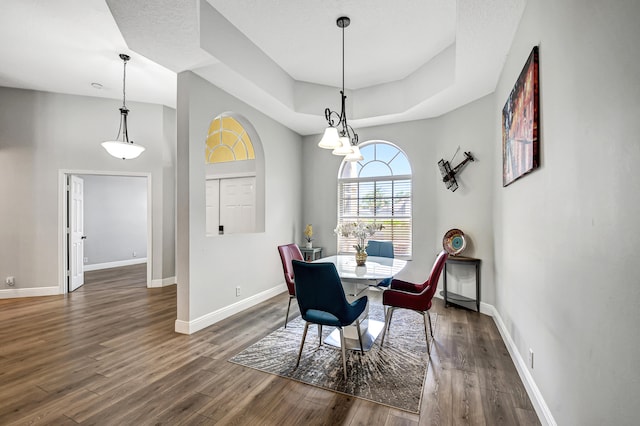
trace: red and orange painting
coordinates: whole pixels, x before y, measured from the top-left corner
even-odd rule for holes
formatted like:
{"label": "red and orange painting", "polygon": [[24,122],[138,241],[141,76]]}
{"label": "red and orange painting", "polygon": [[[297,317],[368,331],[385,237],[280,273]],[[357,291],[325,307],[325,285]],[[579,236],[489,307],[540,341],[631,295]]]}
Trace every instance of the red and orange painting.
{"label": "red and orange painting", "polygon": [[535,45],[503,109],[502,116],[503,179],[503,186],[507,186],[519,178],[537,168],[539,164],[539,151],[538,147],[539,119],[538,47]]}

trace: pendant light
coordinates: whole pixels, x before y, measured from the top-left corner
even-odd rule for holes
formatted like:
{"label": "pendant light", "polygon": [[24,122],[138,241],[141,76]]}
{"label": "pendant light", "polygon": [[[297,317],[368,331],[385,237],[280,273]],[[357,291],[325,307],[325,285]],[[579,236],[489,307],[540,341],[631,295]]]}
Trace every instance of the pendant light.
{"label": "pendant light", "polygon": [[354,145],[357,149],[358,136],[353,129],[347,122],[346,110],[345,106],[346,100],[344,85],[344,59],[345,55],[344,42],[344,29],[350,25],[350,18],[344,16],[337,19],[336,23],[338,27],[342,29],[342,90],[340,91],[341,97],[341,109],[340,114],[328,108],[325,109],[325,118],[329,126],[325,130],[323,136],[318,145],[320,148],[333,149],[332,153],[335,155],[348,155],[354,152]]}
{"label": "pendant light", "polygon": [[[123,60],[124,64],[123,89],[123,106],[119,109],[121,114],[120,119],[120,126],[116,140],[103,142],[101,145],[108,153],[114,157],[123,159],[124,160],[137,158],[146,148],[129,140],[127,125],[127,118],[129,110],[126,106],[126,65],[130,58],[127,54],[120,54],[119,57]],[[122,140],[120,140],[120,136],[122,133]]]}

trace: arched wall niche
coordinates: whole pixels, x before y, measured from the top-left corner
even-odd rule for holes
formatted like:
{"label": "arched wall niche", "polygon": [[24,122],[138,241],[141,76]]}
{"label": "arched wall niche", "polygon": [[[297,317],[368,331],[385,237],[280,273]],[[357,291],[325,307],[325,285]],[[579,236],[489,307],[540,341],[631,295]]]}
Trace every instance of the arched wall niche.
{"label": "arched wall niche", "polygon": [[[257,233],[265,231],[265,178],[264,149],[259,135],[250,121],[240,114],[232,111],[226,111],[213,118],[209,124],[204,144],[204,158],[205,166],[207,223],[206,228],[207,236],[212,236],[242,233]],[[247,198],[253,198],[253,213],[250,212],[246,202]],[[253,191],[252,195],[247,191]]]}

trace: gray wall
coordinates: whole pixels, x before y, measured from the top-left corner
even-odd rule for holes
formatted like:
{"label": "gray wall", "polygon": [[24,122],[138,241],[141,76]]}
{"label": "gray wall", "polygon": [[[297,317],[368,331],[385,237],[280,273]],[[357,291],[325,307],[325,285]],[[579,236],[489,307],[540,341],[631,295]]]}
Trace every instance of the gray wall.
{"label": "gray wall", "polygon": [[[59,223],[59,199],[58,176],[60,170],[128,172],[150,172],[152,179],[153,260],[152,271],[153,280],[174,276],[174,179],[173,175],[175,152],[175,110],[158,105],[130,102],[129,131],[135,141],[148,148],[137,160],[125,161],[116,159],[107,154],[99,143],[115,137],[118,127],[120,102],[116,100],[49,93],[0,87],[0,197],[3,201],[0,205],[0,277],[11,275],[16,277],[16,288],[58,287],[59,267],[59,256],[62,246],[58,239]],[[3,279],[0,286],[6,287]]]}
{"label": "gray wall", "polygon": [[[301,219],[301,140],[300,136],[229,94],[219,89],[189,71],[178,74],[178,187],[177,240],[178,320],[187,322],[196,320],[245,299],[283,284],[282,268],[276,246],[296,241],[302,233]],[[212,119],[226,111],[240,114],[253,125],[261,141],[261,149],[255,140],[257,170],[264,166],[265,232],[206,237],[205,204],[205,173],[204,146],[208,128]],[[235,286],[241,286],[241,297],[235,296]]]}
{"label": "gray wall", "polygon": [[[535,352],[535,367],[531,372],[557,423],[563,425],[637,425],[637,401],[640,389],[637,367],[640,349],[637,326],[640,322],[640,281],[635,273],[640,229],[640,174],[637,169],[640,158],[640,59],[636,53],[640,32],[640,1],[599,2],[539,0],[528,3],[497,88],[495,110],[500,111],[533,46],[540,45],[541,169],[505,188],[501,188],[501,164],[497,161],[494,182],[495,198],[496,305],[524,360],[530,347]],[[500,115],[495,119],[495,133],[500,136]],[[500,158],[500,145],[496,143],[493,156]]]}
{"label": "gray wall", "polygon": [[84,233],[87,237],[84,248],[85,266],[137,259],[147,258],[147,177],[88,175],[79,175],[84,181]]}

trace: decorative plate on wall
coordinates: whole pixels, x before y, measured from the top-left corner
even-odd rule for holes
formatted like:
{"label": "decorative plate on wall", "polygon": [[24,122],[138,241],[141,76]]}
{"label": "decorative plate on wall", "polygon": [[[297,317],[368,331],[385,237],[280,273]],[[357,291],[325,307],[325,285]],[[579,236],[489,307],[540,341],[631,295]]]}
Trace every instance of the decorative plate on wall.
{"label": "decorative plate on wall", "polygon": [[455,256],[461,253],[465,249],[466,245],[466,240],[463,232],[459,229],[454,228],[446,232],[443,239],[443,246],[444,250],[451,255]]}

